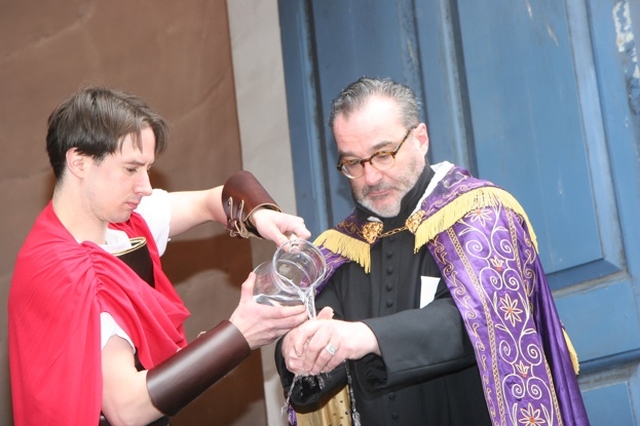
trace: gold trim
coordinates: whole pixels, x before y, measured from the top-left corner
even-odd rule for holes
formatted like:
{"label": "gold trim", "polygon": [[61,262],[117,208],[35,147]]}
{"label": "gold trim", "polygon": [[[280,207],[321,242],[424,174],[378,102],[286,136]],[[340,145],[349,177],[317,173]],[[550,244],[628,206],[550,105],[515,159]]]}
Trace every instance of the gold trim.
{"label": "gold trim", "polygon": [[351,417],[351,407],[347,384],[335,395],[331,398],[319,408],[313,412],[303,413],[296,412],[296,422],[298,426],[349,426],[352,424]]}
{"label": "gold trim", "polygon": [[452,226],[469,212],[478,209],[490,207],[494,208],[501,205],[513,211],[522,217],[525,222],[535,249],[538,250],[537,241],[536,237],[530,222],[526,213],[517,200],[509,193],[501,188],[491,187],[484,187],[470,191],[459,196],[450,202],[444,207],[420,223],[416,233],[414,252],[416,252],[426,243],[434,238],[439,234]]}
{"label": "gold trim", "polygon": [[133,237],[135,238],[130,238],[131,247],[115,253],[112,254],[116,256],[121,256],[132,252],[146,245],[147,242],[145,237]]}
{"label": "gold trim", "polygon": [[519,202],[509,193],[501,188],[493,187],[482,187],[460,195],[429,217],[425,217],[426,213],[421,209],[412,214],[406,221],[404,227],[381,233],[382,224],[378,222],[367,222],[360,231],[366,242],[333,229],[323,232],[313,243],[319,246],[323,245],[328,249],[357,263],[364,269],[365,273],[369,273],[371,264],[370,253],[370,245],[380,238],[400,232],[406,229],[415,234],[414,252],[418,252],[422,246],[449,228],[471,211],[489,207],[494,208],[501,205],[517,213],[525,223],[536,251],[538,250],[536,237],[528,217]]}
{"label": "gold trim", "polygon": [[314,244],[318,246],[322,245],[331,251],[347,258],[359,264],[364,269],[365,273],[370,273],[370,244],[340,232],[334,229],[331,229],[324,232],[315,239]]}
{"label": "gold trim", "polygon": [[579,374],[580,367],[579,360],[577,352],[574,347],[568,334],[564,328],[562,328],[564,338],[568,349],[571,361],[575,375]]}

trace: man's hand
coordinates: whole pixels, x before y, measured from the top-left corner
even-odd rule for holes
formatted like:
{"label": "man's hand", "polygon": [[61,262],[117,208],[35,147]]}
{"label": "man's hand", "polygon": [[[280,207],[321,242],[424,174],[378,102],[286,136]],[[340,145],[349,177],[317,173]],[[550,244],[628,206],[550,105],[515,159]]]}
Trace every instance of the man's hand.
{"label": "man's hand", "polygon": [[253,300],[253,290],[255,282],[255,275],[253,271],[242,285],[240,302],[231,316],[230,320],[242,333],[252,349],[269,344],[289,331],[307,320],[307,314],[306,309],[302,304],[294,306],[280,307],[260,304]]}
{"label": "man's hand", "polygon": [[347,359],[358,359],[369,353],[380,355],[377,339],[369,327],[361,322],[350,322],[324,318],[320,314],[316,319],[305,323],[294,329],[285,336],[281,350],[288,369],[295,374],[314,375],[331,371]]}
{"label": "man's hand", "polygon": [[292,215],[265,208],[260,208],[253,213],[250,219],[262,237],[273,241],[278,247],[289,239],[289,236],[294,235],[299,238],[303,239],[307,239],[312,235],[306,227],[302,218],[297,216]]}

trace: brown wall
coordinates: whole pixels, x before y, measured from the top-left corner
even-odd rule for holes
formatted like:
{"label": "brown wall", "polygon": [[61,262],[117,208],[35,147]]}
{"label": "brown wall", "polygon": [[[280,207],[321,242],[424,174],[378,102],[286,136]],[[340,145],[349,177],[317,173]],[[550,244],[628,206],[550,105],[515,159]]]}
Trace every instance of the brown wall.
{"label": "brown wall", "polygon": [[[227,175],[242,167],[226,5],[225,0],[191,0],[187,2],[164,0],[94,2],[77,0],[46,2],[0,0],[0,199],[5,207],[0,214],[0,239],[3,243],[0,259],[0,341],[0,425],[11,425],[10,388],[8,370],[6,300],[15,256],[35,217],[50,198],[52,178],[44,147],[47,117],[55,106],[78,87],[88,84],[102,84],[127,90],[142,96],[171,123],[172,137],[170,147],[153,168],[152,184],[170,190],[198,189],[221,184]],[[162,262],[193,315],[187,323],[189,338],[227,318],[237,303],[240,285],[251,267],[249,242],[229,238],[220,225],[213,224],[200,227],[170,244]],[[173,425],[266,425],[260,354],[256,351],[249,360],[177,416]]]}

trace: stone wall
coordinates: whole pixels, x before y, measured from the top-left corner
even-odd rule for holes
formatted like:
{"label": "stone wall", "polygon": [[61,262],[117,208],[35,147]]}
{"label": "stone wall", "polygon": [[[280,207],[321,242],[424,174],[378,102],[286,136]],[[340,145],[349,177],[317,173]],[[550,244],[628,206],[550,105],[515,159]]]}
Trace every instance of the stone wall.
{"label": "stone wall", "polygon": [[[44,147],[47,116],[56,105],[77,88],[89,84],[102,84],[139,94],[171,123],[171,140],[169,148],[153,168],[152,185],[170,190],[199,189],[221,184],[230,173],[242,167],[241,150],[226,4],[225,0],[192,0],[188,2],[157,0],[95,2],[87,0],[70,0],[63,2],[23,2],[0,0],[0,171],[0,199],[5,207],[1,214],[0,299],[5,301],[0,310],[0,425],[12,425],[8,368],[6,300],[16,254],[36,216],[50,198],[53,180]],[[163,261],[167,272],[193,314],[187,324],[189,340],[230,315],[238,300],[240,287],[252,265],[250,243],[229,238],[219,224],[202,226],[171,242]],[[260,354],[257,350],[249,360],[177,416],[172,424],[266,425]]]}

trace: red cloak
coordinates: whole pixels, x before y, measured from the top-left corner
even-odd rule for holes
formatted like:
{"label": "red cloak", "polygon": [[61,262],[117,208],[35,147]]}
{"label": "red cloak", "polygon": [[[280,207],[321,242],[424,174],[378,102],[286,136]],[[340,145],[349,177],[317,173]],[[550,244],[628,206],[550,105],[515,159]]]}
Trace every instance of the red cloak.
{"label": "red cloak", "polygon": [[134,342],[141,363],[148,369],[170,356],[187,343],[182,324],[189,314],[169,280],[162,270],[157,248],[147,224],[141,216],[134,212],[127,222],[111,226],[126,232],[129,237],[145,236],[153,262],[155,287],[151,287],[119,259],[93,243],[78,243],[58,219],[50,202],[39,216],[18,255],[9,293],[9,347],[14,425],[96,425],[99,419],[102,397],[101,347],[100,340],[100,312],[109,312]]}

